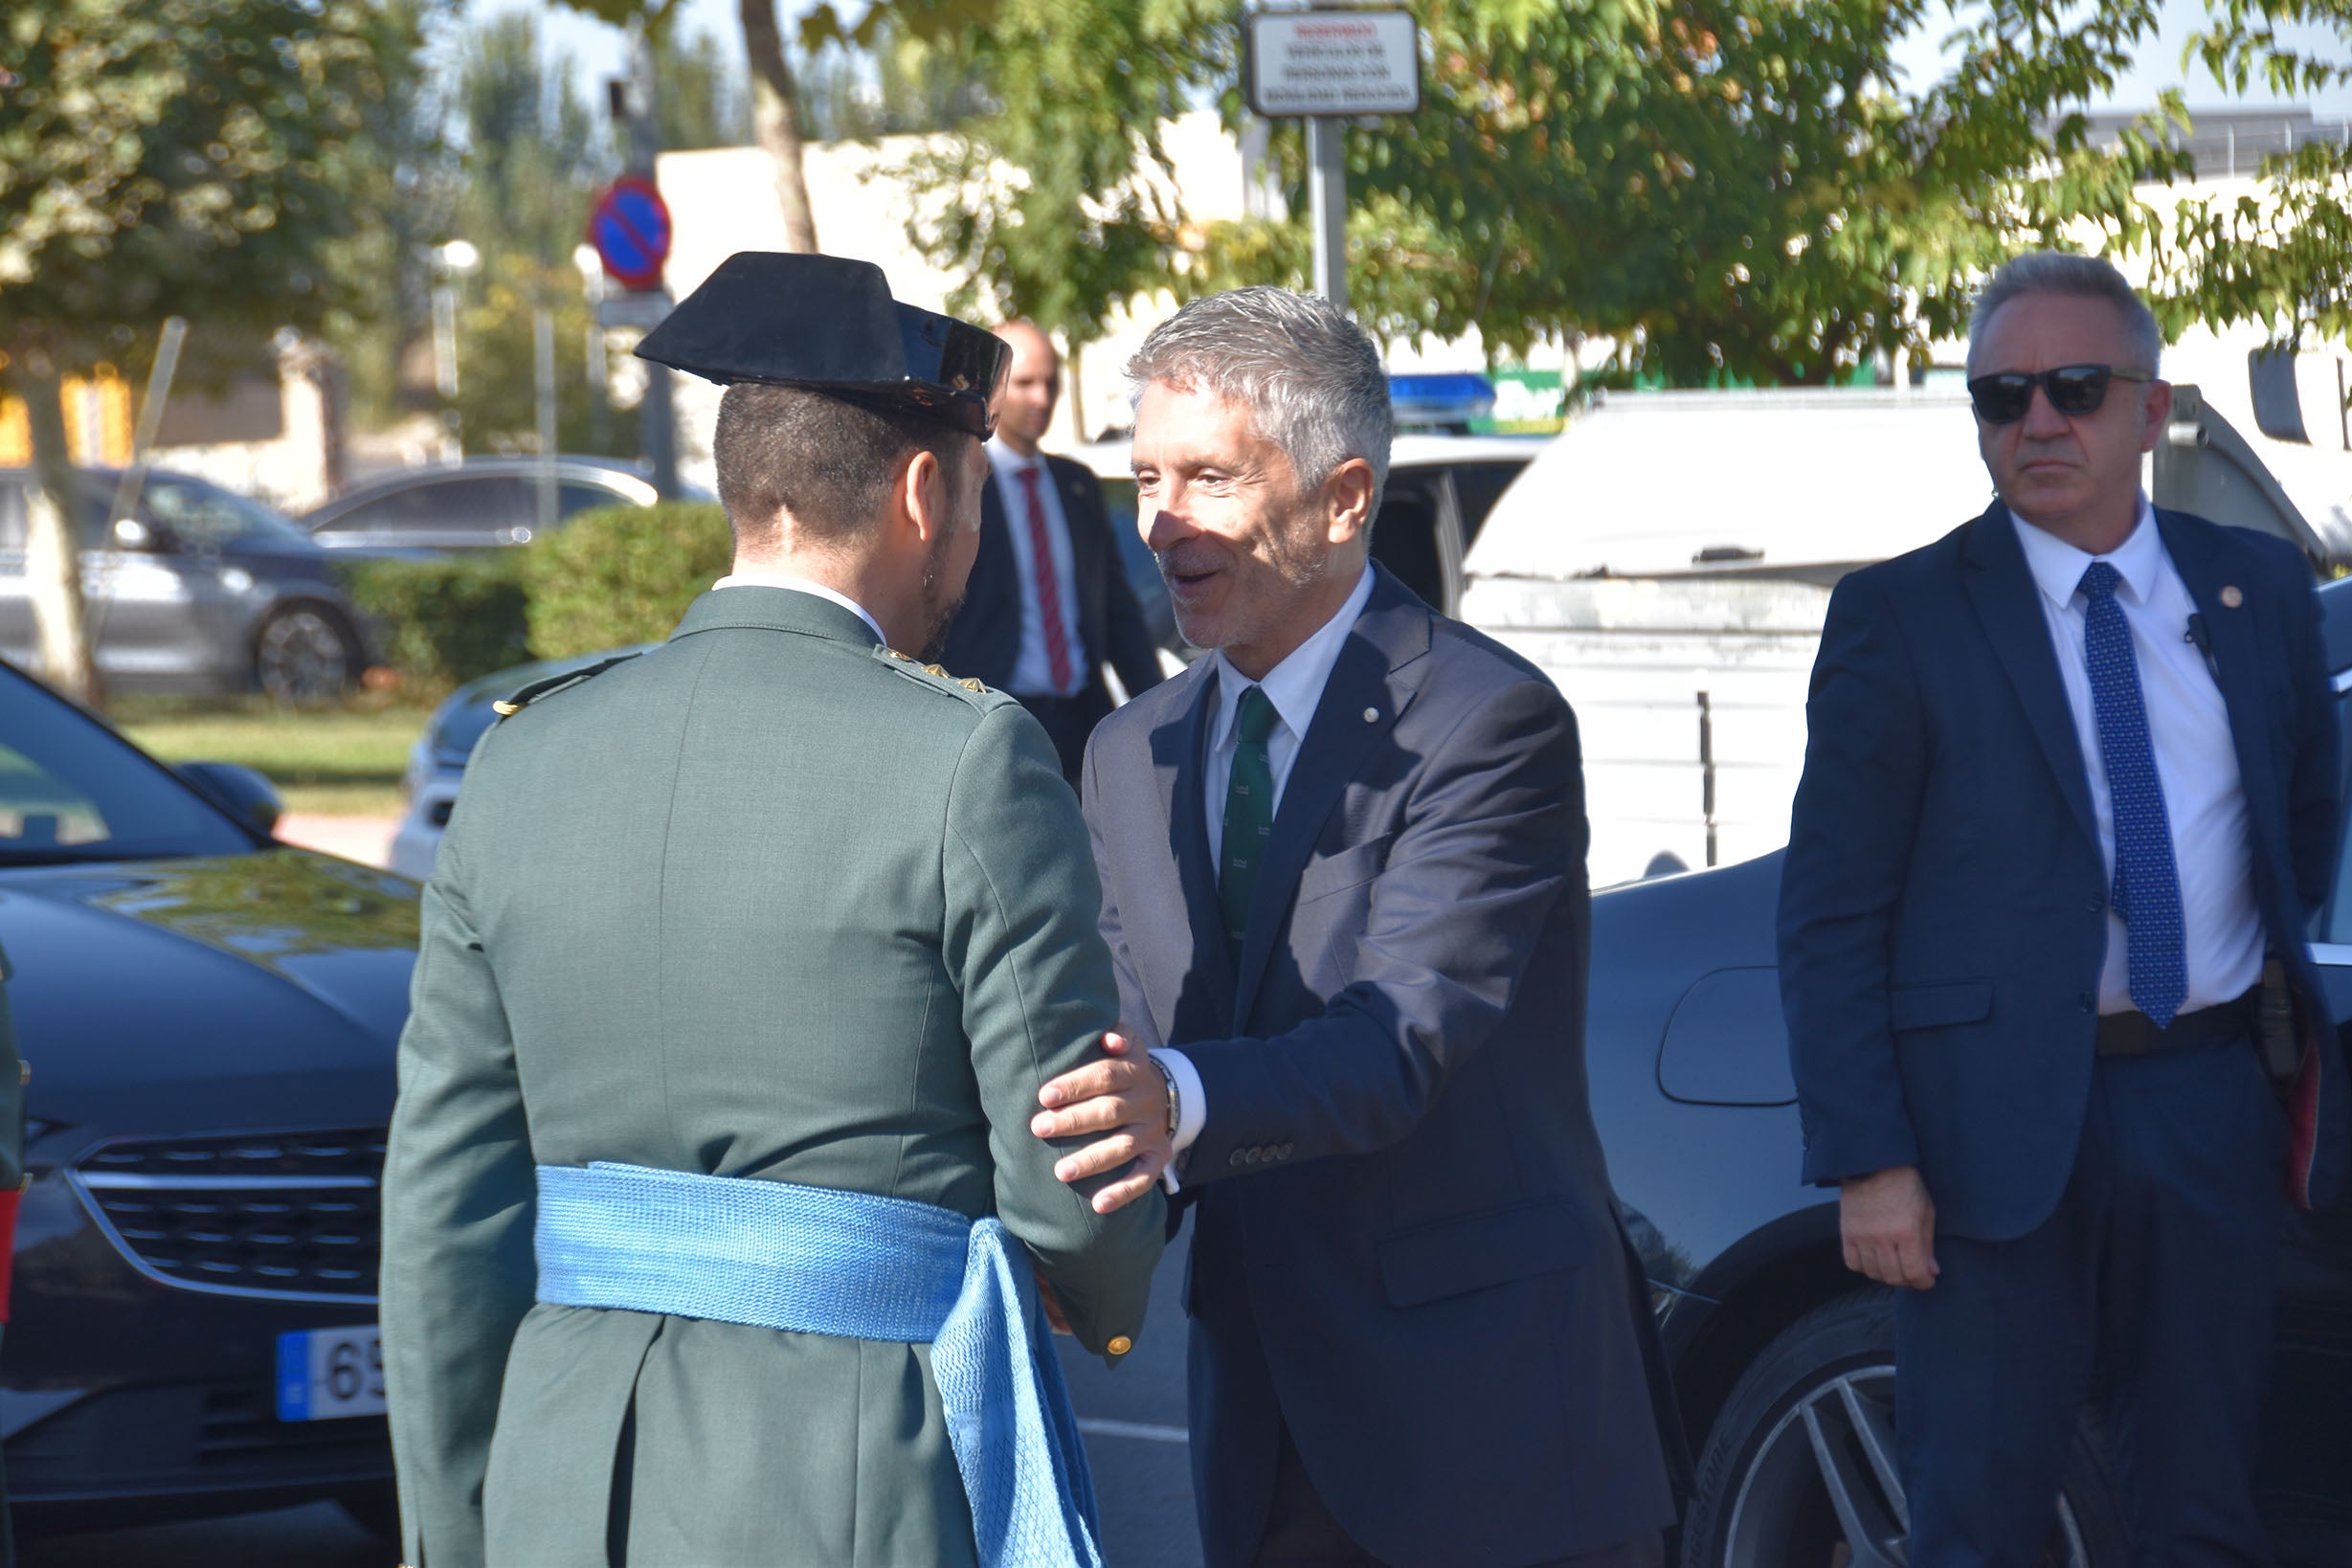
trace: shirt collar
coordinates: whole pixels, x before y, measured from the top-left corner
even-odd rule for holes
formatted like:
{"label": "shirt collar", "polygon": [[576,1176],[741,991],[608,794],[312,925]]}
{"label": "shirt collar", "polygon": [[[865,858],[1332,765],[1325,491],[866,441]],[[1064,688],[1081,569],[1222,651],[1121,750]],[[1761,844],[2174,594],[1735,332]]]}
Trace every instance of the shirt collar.
{"label": "shirt collar", "polygon": [[1369,601],[1375,575],[1368,565],[1345,602],[1327,622],[1258,682],[1253,682],[1229,663],[1221,650],[1213,655],[1220,685],[1219,706],[1210,739],[1212,751],[1224,744],[1231,731],[1241,694],[1253,684],[1262,686],[1284,726],[1303,741],[1348,634]]}
{"label": "shirt collar", "polygon": [[1041,451],[1033,456],[1025,458],[1014,452],[1000,440],[993,438],[985,445],[991,463],[1000,482],[1007,485],[1024,472],[1034,468],[1042,474],[1047,473],[1044,454]]}
{"label": "shirt collar", "polygon": [[854,613],[862,618],[873,633],[878,644],[887,646],[889,640],[873,616],[854,600],[831,588],[808,579],[785,574],[753,570],[737,571],[722,578],[713,584],[713,591],[736,587],[759,587],[775,588],[811,594],[834,603]]}
{"label": "shirt collar", "polygon": [[2121,579],[2120,590],[2136,603],[2145,604],[2155,590],[2165,553],[2150,502],[2143,492],[2139,499],[2138,518],[2132,532],[2118,548],[2097,558],[2010,512],[2029,570],[2041,592],[2061,609],[2072,604],[2084,572],[2094,558],[2108,561]]}

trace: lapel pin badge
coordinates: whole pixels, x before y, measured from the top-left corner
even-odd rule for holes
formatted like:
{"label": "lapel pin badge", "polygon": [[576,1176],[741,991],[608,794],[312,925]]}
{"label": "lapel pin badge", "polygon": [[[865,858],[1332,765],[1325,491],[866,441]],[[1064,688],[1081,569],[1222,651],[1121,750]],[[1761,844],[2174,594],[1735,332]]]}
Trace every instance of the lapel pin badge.
{"label": "lapel pin badge", "polygon": [[1363,718],[1366,723],[1372,723],[1377,722],[1378,715],[1378,707],[1368,707],[1363,710]]}
{"label": "lapel pin badge", "polygon": [[2219,592],[2219,601],[2223,606],[2232,609],[2238,608],[2243,604],[2244,595],[2240,588],[2233,584],[2224,586]]}

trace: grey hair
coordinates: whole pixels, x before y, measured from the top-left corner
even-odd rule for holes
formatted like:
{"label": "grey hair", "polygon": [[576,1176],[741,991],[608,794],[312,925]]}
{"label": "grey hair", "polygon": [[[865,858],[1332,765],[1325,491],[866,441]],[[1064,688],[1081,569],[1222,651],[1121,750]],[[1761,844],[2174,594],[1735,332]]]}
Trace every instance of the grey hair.
{"label": "grey hair", "polygon": [[1377,515],[1388,473],[1394,422],[1387,379],[1377,348],[1362,329],[1324,298],[1260,284],[1195,300],[1154,329],[1127,364],[1132,407],[1154,382],[1185,392],[1201,386],[1250,410],[1252,428],[1289,457],[1302,495],[1318,487],[1347,459],[1363,459],[1373,470],[1372,513]]}
{"label": "grey hair", "polygon": [[2160,370],[2163,337],[2151,309],[2115,266],[2104,258],[2046,250],[2016,257],[1998,269],[1977,295],[1970,316],[1967,363],[1969,371],[1975,371],[1977,346],[1998,310],[2017,298],[2031,295],[2051,295],[2103,300],[2114,305],[2121,317],[2134,357],[2141,362],[2127,368],[2157,374]]}

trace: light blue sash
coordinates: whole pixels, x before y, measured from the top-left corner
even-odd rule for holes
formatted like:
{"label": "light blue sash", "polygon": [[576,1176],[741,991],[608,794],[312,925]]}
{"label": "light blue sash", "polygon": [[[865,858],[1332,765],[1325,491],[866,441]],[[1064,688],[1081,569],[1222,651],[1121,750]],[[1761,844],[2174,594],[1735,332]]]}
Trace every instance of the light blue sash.
{"label": "light blue sash", "polygon": [[970,1503],[981,1568],[1101,1568],[1096,1507],[1087,1465],[1027,1260],[1000,1222],[907,1200],[756,1179],[725,1178],[598,1161],[588,1167],[538,1167],[537,1299],[545,1304],[631,1310],[872,1341],[929,1344],[952,1449]]}

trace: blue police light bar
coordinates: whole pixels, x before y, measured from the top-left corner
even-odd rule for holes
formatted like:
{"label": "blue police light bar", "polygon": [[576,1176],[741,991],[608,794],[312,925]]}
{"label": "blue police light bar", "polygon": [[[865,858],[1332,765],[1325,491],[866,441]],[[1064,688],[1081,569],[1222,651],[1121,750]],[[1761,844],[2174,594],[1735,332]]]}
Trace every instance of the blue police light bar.
{"label": "blue police light bar", "polygon": [[1389,384],[1395,422],[1399,429],[1443,427],[1467,430],[1472,420],[1490,417],[1496,400],[1496,389],[1487,377],[1472,372],[1391,374]]}

